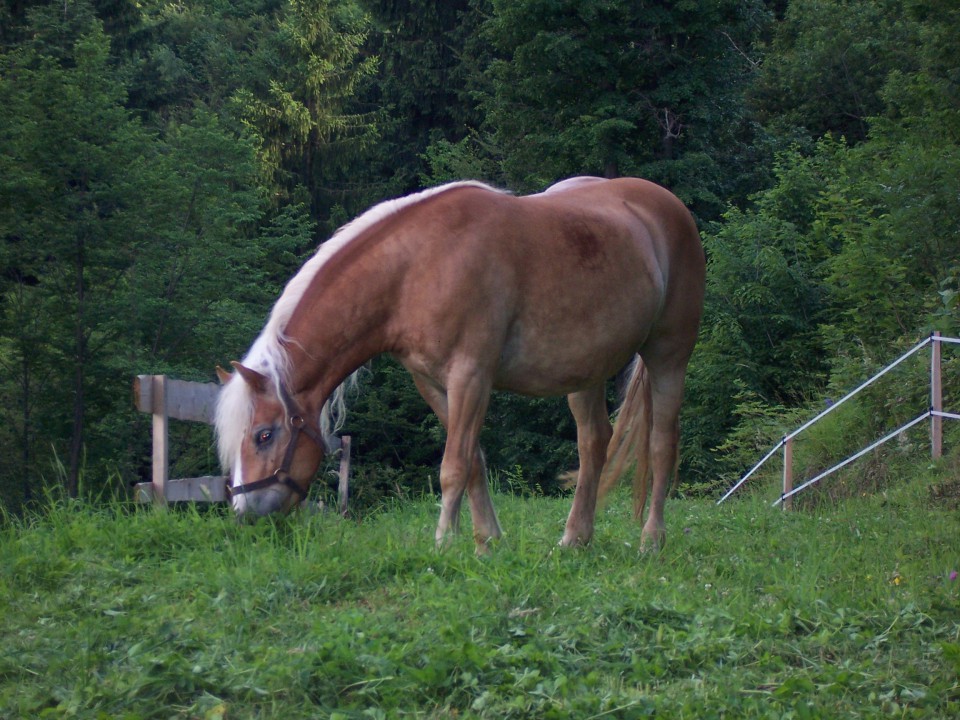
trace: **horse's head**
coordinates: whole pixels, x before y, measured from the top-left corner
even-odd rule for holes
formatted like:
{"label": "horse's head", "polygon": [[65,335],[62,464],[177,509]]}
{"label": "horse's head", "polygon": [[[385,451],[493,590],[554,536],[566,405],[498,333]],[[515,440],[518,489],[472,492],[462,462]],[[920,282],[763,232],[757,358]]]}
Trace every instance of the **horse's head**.
{"label": "horse's head", "polygon": [[234,361],[235,373],[229,373],[218,367],[218,374],[224,386],[218,403],[216,426],[221,463],[228,476],[228,490],[235,512],[241,517],[248,513],[259,516],[275,513],[287,513],[304,497],[324,454],[323,436],[316,422],[307,413],[312,408],[300,408],[278,380]]}

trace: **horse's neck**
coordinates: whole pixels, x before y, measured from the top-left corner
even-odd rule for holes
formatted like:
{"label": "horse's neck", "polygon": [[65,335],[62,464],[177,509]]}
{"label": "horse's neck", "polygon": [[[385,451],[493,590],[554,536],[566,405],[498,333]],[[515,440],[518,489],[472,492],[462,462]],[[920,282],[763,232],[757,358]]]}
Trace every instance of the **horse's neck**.
{"label": "horse's neck", "polygon": [[[352,240],[350,249],[340,251],[345,257],[335,256],[319,270],[290,319],[285,332],[292,370],[293,391],[308,392],[323,402],[344,379],[373,357],[389,349],[388,322],[397,287],[396,278],[402,271],[403,258],[385,242],[380,242],[373,251],[364,245],[364,237]],[[385,267],[391,268],[392,272],[384,272]]]}

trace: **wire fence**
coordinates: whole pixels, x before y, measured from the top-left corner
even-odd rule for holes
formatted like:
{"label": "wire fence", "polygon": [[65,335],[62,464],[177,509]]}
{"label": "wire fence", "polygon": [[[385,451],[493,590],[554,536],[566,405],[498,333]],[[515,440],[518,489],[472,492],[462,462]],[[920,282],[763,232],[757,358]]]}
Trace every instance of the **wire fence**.
{"label": "wire fence", "polygon": [[[931,454],[936,460],[942,452],[942,419],[960,420],[960,414],[945,412],[942,406],[942,386],[941,347],[943,343],[960,345],[960,338],[943,337],[938,333],[933,333],[842,398],[784,437],[755,465],[734,484],[716,503],[721,504],[741,487],[776,454],[782,449],[784,456],[783,493],[773,504],[788,507],[793,496],[848,465],[913,427],[927,420],[931,420]],[[931,347],[930,376],[930,404],[927,410],[845,459],[793,488],[792,443],[795,438],[893,370],[928,346]]]}

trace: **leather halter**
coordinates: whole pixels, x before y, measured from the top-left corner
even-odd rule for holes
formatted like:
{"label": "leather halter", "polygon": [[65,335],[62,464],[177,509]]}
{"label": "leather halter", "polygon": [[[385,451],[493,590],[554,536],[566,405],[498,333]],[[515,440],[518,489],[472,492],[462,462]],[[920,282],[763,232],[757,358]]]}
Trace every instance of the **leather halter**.
{"label": "leather halter", "polygon": [[298,440],[301,433],[314,442],[323,452],[327,449],[322,434],[308,424],[302,413],[282,386],[279,391],[285,407],[291,410],[289,421],[291,429],[289,441],[280,466],[270,475],[250,483],[245,483],[235,487],[228,484],[227,489],[228,496],[240,495],[278,485],[284,485],[293,491],[299,499],[306,499],[308,489],[303,488],[290,476],[289,471]]}

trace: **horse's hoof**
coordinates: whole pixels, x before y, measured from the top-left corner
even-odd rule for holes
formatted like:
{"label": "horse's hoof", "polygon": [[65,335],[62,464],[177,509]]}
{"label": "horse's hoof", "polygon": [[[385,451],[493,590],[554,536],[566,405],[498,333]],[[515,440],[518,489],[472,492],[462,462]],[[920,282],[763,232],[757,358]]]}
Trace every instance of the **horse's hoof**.
{"label": "horse's hoof", "polygon": [[475,547],[475,552],[478,557],[485,557],[489,556],[496,545],[501,540],[501,535],[485,537],[474,535]]}
{"label": "horse's hoof", "polygon": [[591,539],[589,536],[585,537],[575,534],[570,535],[564,534],[558,544],[559,547],[568,548],[575,548],[584,547],[588,545]]}
{"label": "horse's hoof", "polygon": [[661,551],[665,543],[665,532],[661,532],[653,534],[642,533],[639,552],[642,554],[656,554]]}

